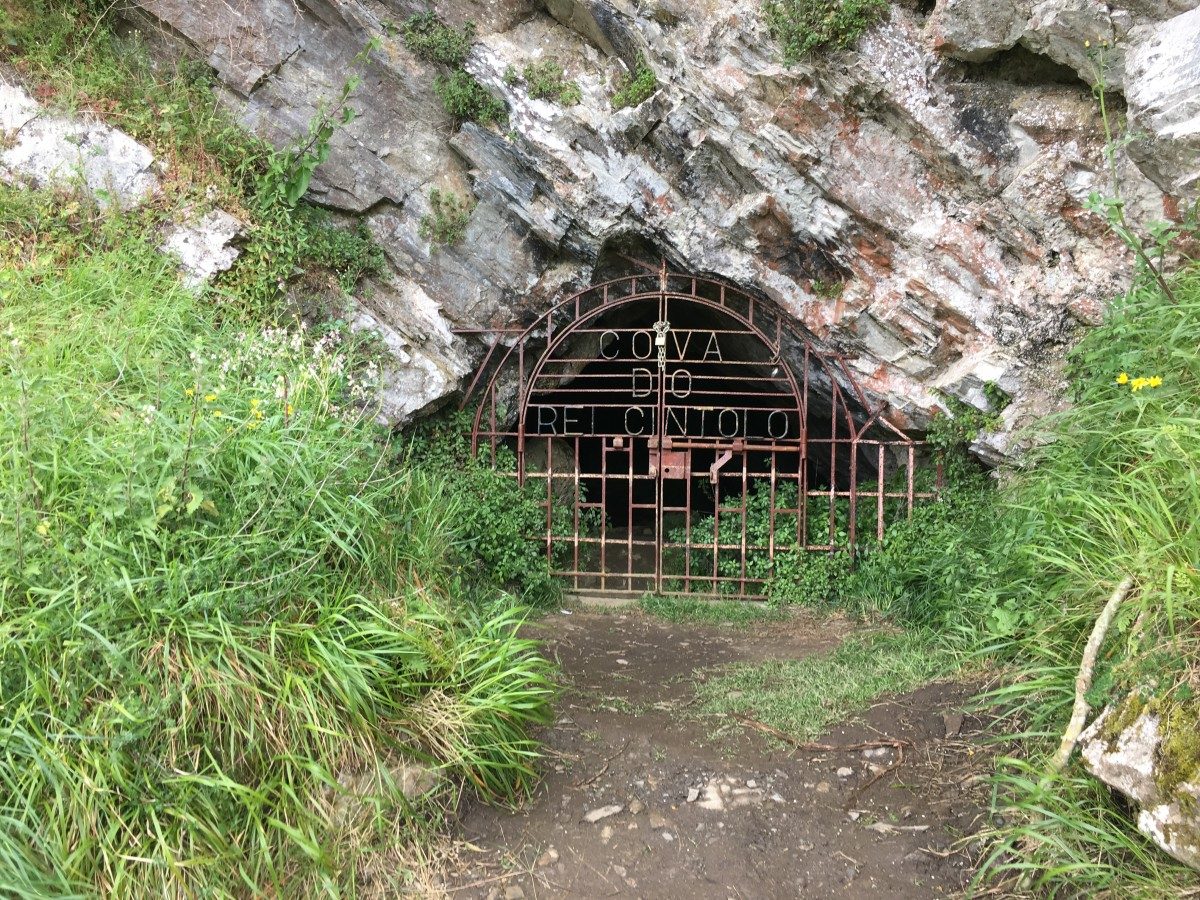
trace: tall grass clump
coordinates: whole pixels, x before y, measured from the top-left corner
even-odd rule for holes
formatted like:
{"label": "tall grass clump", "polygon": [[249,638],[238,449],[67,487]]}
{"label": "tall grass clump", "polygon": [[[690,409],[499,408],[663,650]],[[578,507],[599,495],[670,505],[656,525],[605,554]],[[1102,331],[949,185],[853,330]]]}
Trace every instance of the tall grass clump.
{"label": "tall grass clump", "polygon": [[515,632],[521,612],[503,602],[458,603],[464,500],[436,475],[395,467],[385,434],[372,423],[370,366],[353,339],[338,329],[288,329],[215,322],[208,304],[180,287],[173,267],[134,232],[124,242],[112,236],[120,221],[95,225],[95,241],[53,240],[8,221],[0,280],[0,827],[0,892],[7,896],[221,896],[354,890],[359,875],[416,807],[411,765],[418,759],[449,783],[466,782],[488,800],[511,801],[529,789],[536,748],[527,729],[547,716],[547,666]]}
{"label": "tall grass clump", "polygon": [[[1045,437],[1004,493],[1001,582],[977,587],[967,598],[960,627],[974,630],[984,652],[1011,661],[1014,677],[988,697],[1018,713],[1025,725],[1022,759],[1004,760],[999,783],[1008,812],[984,871],[992,877],[1017,879],[1047,893],[1108,891],[1117,895],[1160,896],[1187,879],[1183,871],[1138,834],[1134,822],[1106,792],[1073,768],[1054,776],[1039,763],[1061,736],[1070,715],[1083,648],[1109,593],[1128,575],[1135,586],[1120,608],[1099,656],[1088,701],[1093,713],[1134,695],[1156,705],[1165,721],[1196,722],[1200,679],[1200,418],[1200,268],[1193,263],[1170,280],[1172,301],[1157,279],[1144,278],[1112,306],[1105,323],[1089,332],[1072,353],[1069,373],[1076,401],[1070,409],[1044,422]],[[1200,754],[1183,755],[1184,779],[1200,775]],[[1164,747],[1189,736],[1170,734]]]}

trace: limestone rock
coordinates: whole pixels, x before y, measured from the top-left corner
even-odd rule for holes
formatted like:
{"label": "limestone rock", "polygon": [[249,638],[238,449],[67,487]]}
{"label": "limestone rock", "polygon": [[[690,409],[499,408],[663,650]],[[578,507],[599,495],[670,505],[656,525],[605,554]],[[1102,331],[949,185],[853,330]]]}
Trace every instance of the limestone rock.
{"label": "limestone rock", "polygon": [[943,54],[966,62],[981,63],[1016,45],[1025,33],[1029,15],[1029,4],[1020,0],[997,0],[993,3],[981,3],[976,0],[941,0],[931,15],[927,28],[933,39],[934,49]]}
{"label": "limestone rock", "polygon": [[[1200,869],[1200,778],[1194,777],[1174,786],[1166,796],[1160,786],[1162,770],[1161,748],[1164,738],[1160,716],[1148,706],[1115,736],[1106,734],[1108,722],[1125,704],[1104,711],[1080,737],[1081,755],[1086,768],[1101,781],[1130,798],[1140,807],[1137,820],[1138,828],[1166,852],[1185,864]],[[1133,698],[1127,698],[1124,703],[1133,702]]]}
{"label": "limestone rock", "polygon": [[220,209],[209,212],[194,222],[174,225],[168,232],[161,247],[163,251],[174,256],[179,260],[185,283],[194,288],[200,286],[213,276],[230,268],[236,259],[239,251],[233,243],[243,231],[244,225],[239,219]]}
{"label": "limestone rock", "polygon": [[102,207],[128,208],[138,205],[159,188],[151,151],[124,133],[86,115],[75,117],[52,113],[31,97],[21,86],[7,82],[0,74],[0,181],[30,184],[37,187],[58,186],[81,188]]}
{"label": "limestone rock", "polygon": [[[1158,186],[1124,155],[1117,160],[1132,217],[1159,220],[1173,205],[1160,188],[1184,186],[1189,102],[1184,83],[1154,60],[1184,58],[1139,32],[1194,1],[941,0],[930,21],[899,4],[851,50],[825,53],[791,69],[782,65],[757,5],[725,0],[630,2],[626,0],[503,0],[487,5],[461,0],[439,2],[437,13],[449,23],[478,22],[477,39],[465,67],[510,107],[506,128],[454,127],[431,89],[439,69],[412,56],[386,21],[385,6],[364,0],[139,1],[136,18],[168,46],[198,54],[215,68],[227,102],[244,125],[282,146],[301,138],[317,109],[357,69],[364,78],[351,102],[361,115],[334,139],[330,158],[315,173],[310,199],[364,217],[395,270],[378,296],[365,300],[359,326],[379,329],[394,354],[381,418],[398,423],[455,393],[482,352],[482,340],[455,338],[451,330],[526,324],[568,292],[608,272],[622,247],[685,271],[719,276],[776,303],[817,348],[842,355],[871,405],[888,404],[892,423],[918,432],[927,427],[943,387],[978,406],[992,376],[1014,397],[1002,430],[976,446],[991,460],[1020,451],[1010,433],[1061,400],[1053,388],[1060,359],[1083,323],[1095,322],[1131,272],[1129,253],[1084,206],[1091,190],[1108,191],[1098,116],[1086,85],[1068,82],[1051,62],[1048,75],[998,65],[977,76],[944,56],[968,60],[1035,52],[1078,71],[1088,63],[1083,38],[1131,39],[1131,84],[1146,86],[1135,110],[1166,146],[1159,169],[1139,158]],[[433,247],[418,233],[433,185],[477,200],[462,243]],[[580,89],[583,101],[570,107],[530,98],[524,86],[505,82],[504,72],[542,58],[557,58]],[[640,55],[655,70],[659,90],[635,109],[612,110],[609,97]],[[372,35],[383,43],[364,65],[352,61]]]}
{"label": "limestone rock", "polygon": [[1138,28],[1131,34],[1126,66],[1126,86],[1131,132],[1145,136],[1131,145],[1129,152],[1150,177],[1163,191],[1181,198],[1194,199],[1200,196],[1200,7],[1157,25]]}

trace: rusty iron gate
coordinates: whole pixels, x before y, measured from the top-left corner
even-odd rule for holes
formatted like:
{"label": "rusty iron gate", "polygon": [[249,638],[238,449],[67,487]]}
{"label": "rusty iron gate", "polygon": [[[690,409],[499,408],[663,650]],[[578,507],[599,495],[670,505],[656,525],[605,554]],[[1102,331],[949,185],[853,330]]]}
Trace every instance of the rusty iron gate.
{"label": "rusty iron gate", "polygon": [[[472,434],[474,453],[496,464],[515,458],[512,475],[535,487],[545,512],[545,529],[537,535],[552,569],[578,593],[633,594],[648,592],[762,598],[779,560],[802,553],[850,551],[864,539],[882,540],[887,520],[911,514],[915,501],[935,495],[940,479],[919,489],[916,477],[923,446],[883,419],[883,408],[871,409],[841,358],[820,353],[801,335],[793,333],[774,306],[716,280],[669,273],[664,265],[655,274],[635,274],[591,286],[556,305],[526,329],[490,332],[491,345],[463,402],[477,401]],[[784,356],[804,361],[798,377]]]}

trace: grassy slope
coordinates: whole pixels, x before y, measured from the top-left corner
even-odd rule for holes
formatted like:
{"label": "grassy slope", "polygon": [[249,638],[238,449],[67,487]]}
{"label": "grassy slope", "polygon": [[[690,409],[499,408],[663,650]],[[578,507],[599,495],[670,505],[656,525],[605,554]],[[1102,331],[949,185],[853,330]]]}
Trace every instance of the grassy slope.
{"label": "grassy slope", "polygon": [[[404,842],[419,836],[423,819],[403,796],[403,758],[419,758],[489,799],[514,799],[530,787],[535,746],[526,729],[547,714],[548,666],[514,633],[520,614],[488,584],[488,565],[473,562],[474,535],[464,530],[465,496],[442,476],[393,464],[406,457],[355,400],[370,393],[371,348],[333,324],[306,330],[288,323],[278,285],[299,266],[322,266],[349,286],[372,265],[369,243],[261,190],[272,152],[224,124],[201,77],[166,83],[139,54],[69,4],[20,4],[2,27],[18,69],[57,105],[98,109],[174,164],[160,198],[138,212],[104,214],[71,192],[0,190],[0,717],[0,893],[10,896],[302,893],[314,890],[353,891],[368,873],[404,885]],[[172,266],[154,251],[160,224],[183,206],[211,203],[206,187],[251,222],[240,263],[204,298],[181,290]]]}

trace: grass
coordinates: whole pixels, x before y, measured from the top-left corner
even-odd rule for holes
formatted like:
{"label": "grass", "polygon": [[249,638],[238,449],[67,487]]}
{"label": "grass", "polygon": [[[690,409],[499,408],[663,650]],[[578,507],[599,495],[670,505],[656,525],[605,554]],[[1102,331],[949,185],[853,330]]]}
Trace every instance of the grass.
{"label": "grass", "polygon": [[679,624],[728,625],[739,627],[752,627],[762,623],[780,621],[788,617],[783,611],[761,604],[742,601],[711,601],[646,595],[639,602],[638,606],[642,611],[669,622]]}
{"label": "grass", "polygon": [[404,760],[418,760],[494,802],[515,801],[532,785],[537,747],[526,729],[548,716],[549,670],[531,643],[515,636],[522,614],[500,595],[463,596],[456,575],[467,544],[458,527],[464,500],[437,477],[388,465],[394,454],[362,398],[370,376],[351,337],[337,330],[229,327],[216,322],[210,305],[180,286],[174,268],[133,231],[121,242],[119,217],[103,223],[110,246],[71,251],[68,235],[2,272],[0,442],[0,794],[0,882],[6,895],[237,893],[250,885],[283,893],[353,890],[359,872],[412,810],[399,776]]}
{"label": "grass", "polygon": [[[480,556],[471,516],[477,502],[444,472],[412,465],[409,450],[373,421],[377,368],[372,341],[316,314],[303,325],[286,316],[285,294],[307,309],[302,273],[327,267],[348,293],[384,264],[365,231],[339,228],[315,210],[282,202],[270,176],[282,156],[225,123],[202,72],[155,70],[136,41],[118,39],[87,5],[26,2],[0,26],[21,74],[53,108],[91,110],[142,139],[171,166],[157,200],[136,211],[104,211],[71,190],[26,191],[0,186],[0,818],[0,894],[14,897],[307,895],[410,890],[428,875],[428,846],[437,823],[465,789],[489,802],[513,803],[531,789],[538,749],[529,729],[549,716],[551,670],[532,643],[517,636],[523,609],[495,584],[511,577]],[[186,205],[202,211],[217,202],[245,217],[250,229],[238,263],[201,297],[182,288],[174,264],[156,252],[161,226]],[[404,788],[415,764],[436,773],[436,788],[420,798]]]}
{"label": "grass", "polygon": [[702,715],[745,714],[806,741],[817,738],[831,726],[862,709],[884,694],[907,692],[955,670],[955,657],[939,646],[935,636],[927,632],[877,633],[848,639],[831,653],[797,660],[777,660],[733,665],[704,680],[696,686]]}

